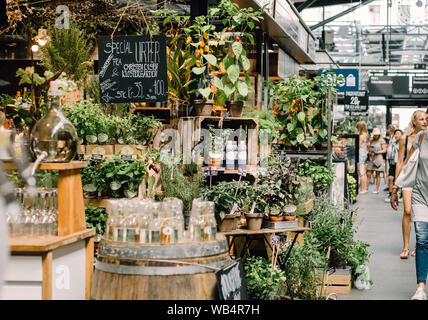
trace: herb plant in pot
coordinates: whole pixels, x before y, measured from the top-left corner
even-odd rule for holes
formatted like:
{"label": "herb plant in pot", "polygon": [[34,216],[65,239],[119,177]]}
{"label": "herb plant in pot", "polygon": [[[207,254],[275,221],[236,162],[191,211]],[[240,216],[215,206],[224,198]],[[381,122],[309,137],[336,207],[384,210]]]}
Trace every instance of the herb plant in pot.
{"label": "herb plant in pot", "polygon": [[[213,201],[215,205],[217,225],[220,232],[235,230],[238,226],[238,221],[240,217],[240,213],[236,213],[230,214],[235,203],[238,208],[242,208],[245,200],[247,196],[246,195],[249,185],[248,181],[241,181],[238,188],[238,181],[227,182],[229,181],[222,181],[210,187],[202,188],[201,194],[203,199],[209,201]],[[239,192],[236,192],[237,187]]]}
{"label": "herb plant in pot", "polygon": [[208,125],[211,141],[211,150],[209,154],[211,161],[211,167],[220,167],[223,158],[224,144],[224,140],[221,134],[216,134],[216,130],[215,130],[213,125]]}
{"label": "herb plant in pot", "polygon": [[205,16],[196,16],[194,22],[194,23],[187,27],[183,28],[184,31],[187,35],[186,42],[187,48],[186,50],[193,48],[194,53],[187,61],[187,65],[186,67],[193,76],[184,86],[188,87],[196,78],[199,86],[198,90],[190,90],[189,93],[194,93],[198,92],[204,98],[195,100],[193,101],[197,116],[210,116],[212,111],[214,93],[214,89],[211,84],[211,78],[208,74],[209,66],[216,67],[217,65],[217,59],[214,55],[210,53],[210,49],[208,43],[211,36],[212,38],[211,32],[215,30],[215,26],[208,23],[209,19]]}
{"label": "herb plant in pot", "polygon": [[296,218],[296,211],[297,207],[294,205],[287,205],[283,208],[284,216],[284,220],[289,221],[294,221]]}
{"label": "herb plant in pot", "polygon": [[[214,85],[217,91],[217,94],[223,97],[228,103],[231,117],[241,117],[245,99],[247,98],[249,92],[254,90],[251,85],[251,80],[247,71],[250,67],[250,62],[246,55],[246,52],[242,45],[242,42],[236,40],[230,44],[227,54],[223,60],[222,64],[226,70],[226,74],[221,77],[221,79],[214,75]],[[240,73],[241,67],[242,65],[243,74],[245,78],[245,81],[240,79]]]}
{"label": "herb plant in pot", "polygon": [[247,224],[247,229],[252,230],[257,230],[261,229],[263,218],[266,214],[267,217],[268,207],[268,203],[265,195],[268,194],[269,188],[266,184],[258,184],[248,188],[248,199],[250,203],[251,209],[254,204],[254,210],[245,213],[245,216]]}

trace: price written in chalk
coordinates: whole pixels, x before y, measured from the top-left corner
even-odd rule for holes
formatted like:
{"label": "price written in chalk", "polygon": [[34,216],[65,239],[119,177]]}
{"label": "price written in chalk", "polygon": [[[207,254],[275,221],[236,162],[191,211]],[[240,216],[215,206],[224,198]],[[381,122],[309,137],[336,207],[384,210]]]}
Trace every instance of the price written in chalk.
{"label": "price written in chalk", "polygon": [[167,101],[168,95],[167,86],[166,37],[162,35],[150,36],[116,36],[112,38],[105,36],[98,37],[98,41],[100,89],[100,98],[103,103]]}

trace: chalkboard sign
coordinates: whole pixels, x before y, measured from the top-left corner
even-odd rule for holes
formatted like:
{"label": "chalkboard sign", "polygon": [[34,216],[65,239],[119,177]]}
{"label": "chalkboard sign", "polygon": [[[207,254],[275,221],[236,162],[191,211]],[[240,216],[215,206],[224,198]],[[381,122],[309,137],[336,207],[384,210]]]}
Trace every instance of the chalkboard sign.
{"label": "chalkboard sign", "polygon": [[156,35],[151,37],[147,36],[114,36],[112,40],[109,36],[102,36],[98,37],[99,72],[100,85],[100,98],[102,103],[145,102],[149,102],[166,101],[168,98],[166,47],[166,37],[163,35]]}
{"label": "chalkboard sign", "polygon": [[217,284],[219,295],[219,300],[247,300],[247,290],[242,262],[239,257],[233,264],[226,267],[216,272]]}
{"label": "chalkboard sign", "polygon": [[343,100],[344,106],[344,111],[347,111],[355,113],[366,113],[368,110],[368,98],[367,91],[359,91],[353,92],[345,92],[345,95]]}

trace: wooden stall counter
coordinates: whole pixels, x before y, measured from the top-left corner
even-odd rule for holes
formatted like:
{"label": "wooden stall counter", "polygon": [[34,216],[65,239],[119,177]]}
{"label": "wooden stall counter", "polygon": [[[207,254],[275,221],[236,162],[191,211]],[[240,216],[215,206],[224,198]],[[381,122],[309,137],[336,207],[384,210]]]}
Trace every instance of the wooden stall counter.
{"label": "wooden stall counter", "polygon": [[[58,236],[10,237],[9,242],[11,255],[6,267],[5,284],[2,289],[2,298],[12,300],[81,300],[90,298],[94,259],[94,241],[95,229],[86,229],[84,202],[80,170],[86,167],[87,163],[83,161],[72,161],[67,163],[42,163],[38,166],[37,170],[58,170]],[[5,162],[2,167],[6,170],[16,170],[15,164]]]}
{"label": "wooden stall counter", "polygon": [[2,292],[2,298],[9,300],[80,300],[89,299],[90,294],[93,270],[94,235],[95,229],[89,229],[64,236],[52,236],[28,238],[22,237],[10,237],[9,242],[11,255],[6,266],[5,281]]}

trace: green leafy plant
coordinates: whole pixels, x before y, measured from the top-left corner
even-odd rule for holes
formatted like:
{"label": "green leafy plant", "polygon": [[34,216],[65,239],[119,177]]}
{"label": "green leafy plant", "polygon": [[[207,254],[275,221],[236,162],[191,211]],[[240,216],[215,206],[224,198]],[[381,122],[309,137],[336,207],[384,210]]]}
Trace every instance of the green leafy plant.
{"label": "green leafy plant", "polygon": [[351,202],[355,201],[357,196],[357,182],[355,178],[352,175],[348,174],[347,173],[348,189],[348,190]]}
{"label": "green leafy plant", "polygon": [[277,266],[272,267],[271,262],[263,257],[258,257],[250,256],[245,259],[244,265],[245,279],[248,295],[250,299],[263,300],[279,300],[286,291],[286,277],[284,272]]}
{"label": "green leafy plant", "polygon": [[300,164],[299,171],[300,176],[308,177],[312,178],[314,191],[317,194],[323,193],[330,185],[333,181],[335,176],[332,168],[329,172],[324,160],[321,164],[314,161],[307,159],[304,163]]}
{"label": "green leafy plant", "polygon": [[192,164],[188,170],[180,164],[178,168],[173,169],[173,166],[167,164],[163,164],[161,170],[162,193],[158,200],[161,200],[166,197],[175,197],[181,199],[183,202],[183,211],[190,211],[192,208],[193,199],[198,198],[205,178],[202,174],[194,173]]}
{"label": "green leafy plant", "polygon": [[257,118],[258,120],[259,137],[262,138],[267,134],[267,142],[271,144],[274,139],[279,139],[279,132],[281,125],[277,118],[274,114],[272,110],[268,109],[269,110],[254,110],[248,111],[244,109],[242,116],[244,117]]}
{"label": "green leafy plant", "polygon": [[106,213],[104,208],[99,208],[95,207],[91,204],[85,208],[86,228],[91,229],[95,229],[96,233],[94,239],[95,243],[100,241],[102,236],[104,235],[106,227],[106,222],[108,218],[108,214]]}
{"label": "green leafy plant", "polygon": [[[296,297],[307,300],[325,299],[326,298],[319,293],[318,286],[322,285],[322,279],[318,270],[325,270],[327,267],[327,259],[320,251],[318,241],[311,232],[308,232],[303,235],[304,241],[301,243],[296,243],[284,267],[284,272],[290,286],[291,293]],[[287,245],[282,247],[280,255],[283,260],[290,246]],[[288,296],[290,293],[287,288]]]}
{"label": "green leafy plant", "polygon": [[298,204],[297,196],[300,185],[298,177],[298,168],[288,160],[281,160],[277,158],[270,158],[265,170],[260,172],[258,179],[258,184],[268,186],[263,189],[267,192],[264,196],[267,202],[269,210],[269,215],[285,215],[287,210],[283,210],[288,206],[294,206]]}
{"label": "green leafy plant", "polygon": [[[249,188],[249,181],[241,181],[238,189],[238,181],[234,181],[230,182],[226,181],[221,181],[218,183],[209,187],[202,188],[201,195],[205,200],[209,201],[213,201],[215,204],[216,213],[223,219],[225,214],[229,214],[235,202],[238,206],[238,208],[243,208],[247,199],[247,192]],[[237,187],[238,191],[235,197],[235,194]]]}

